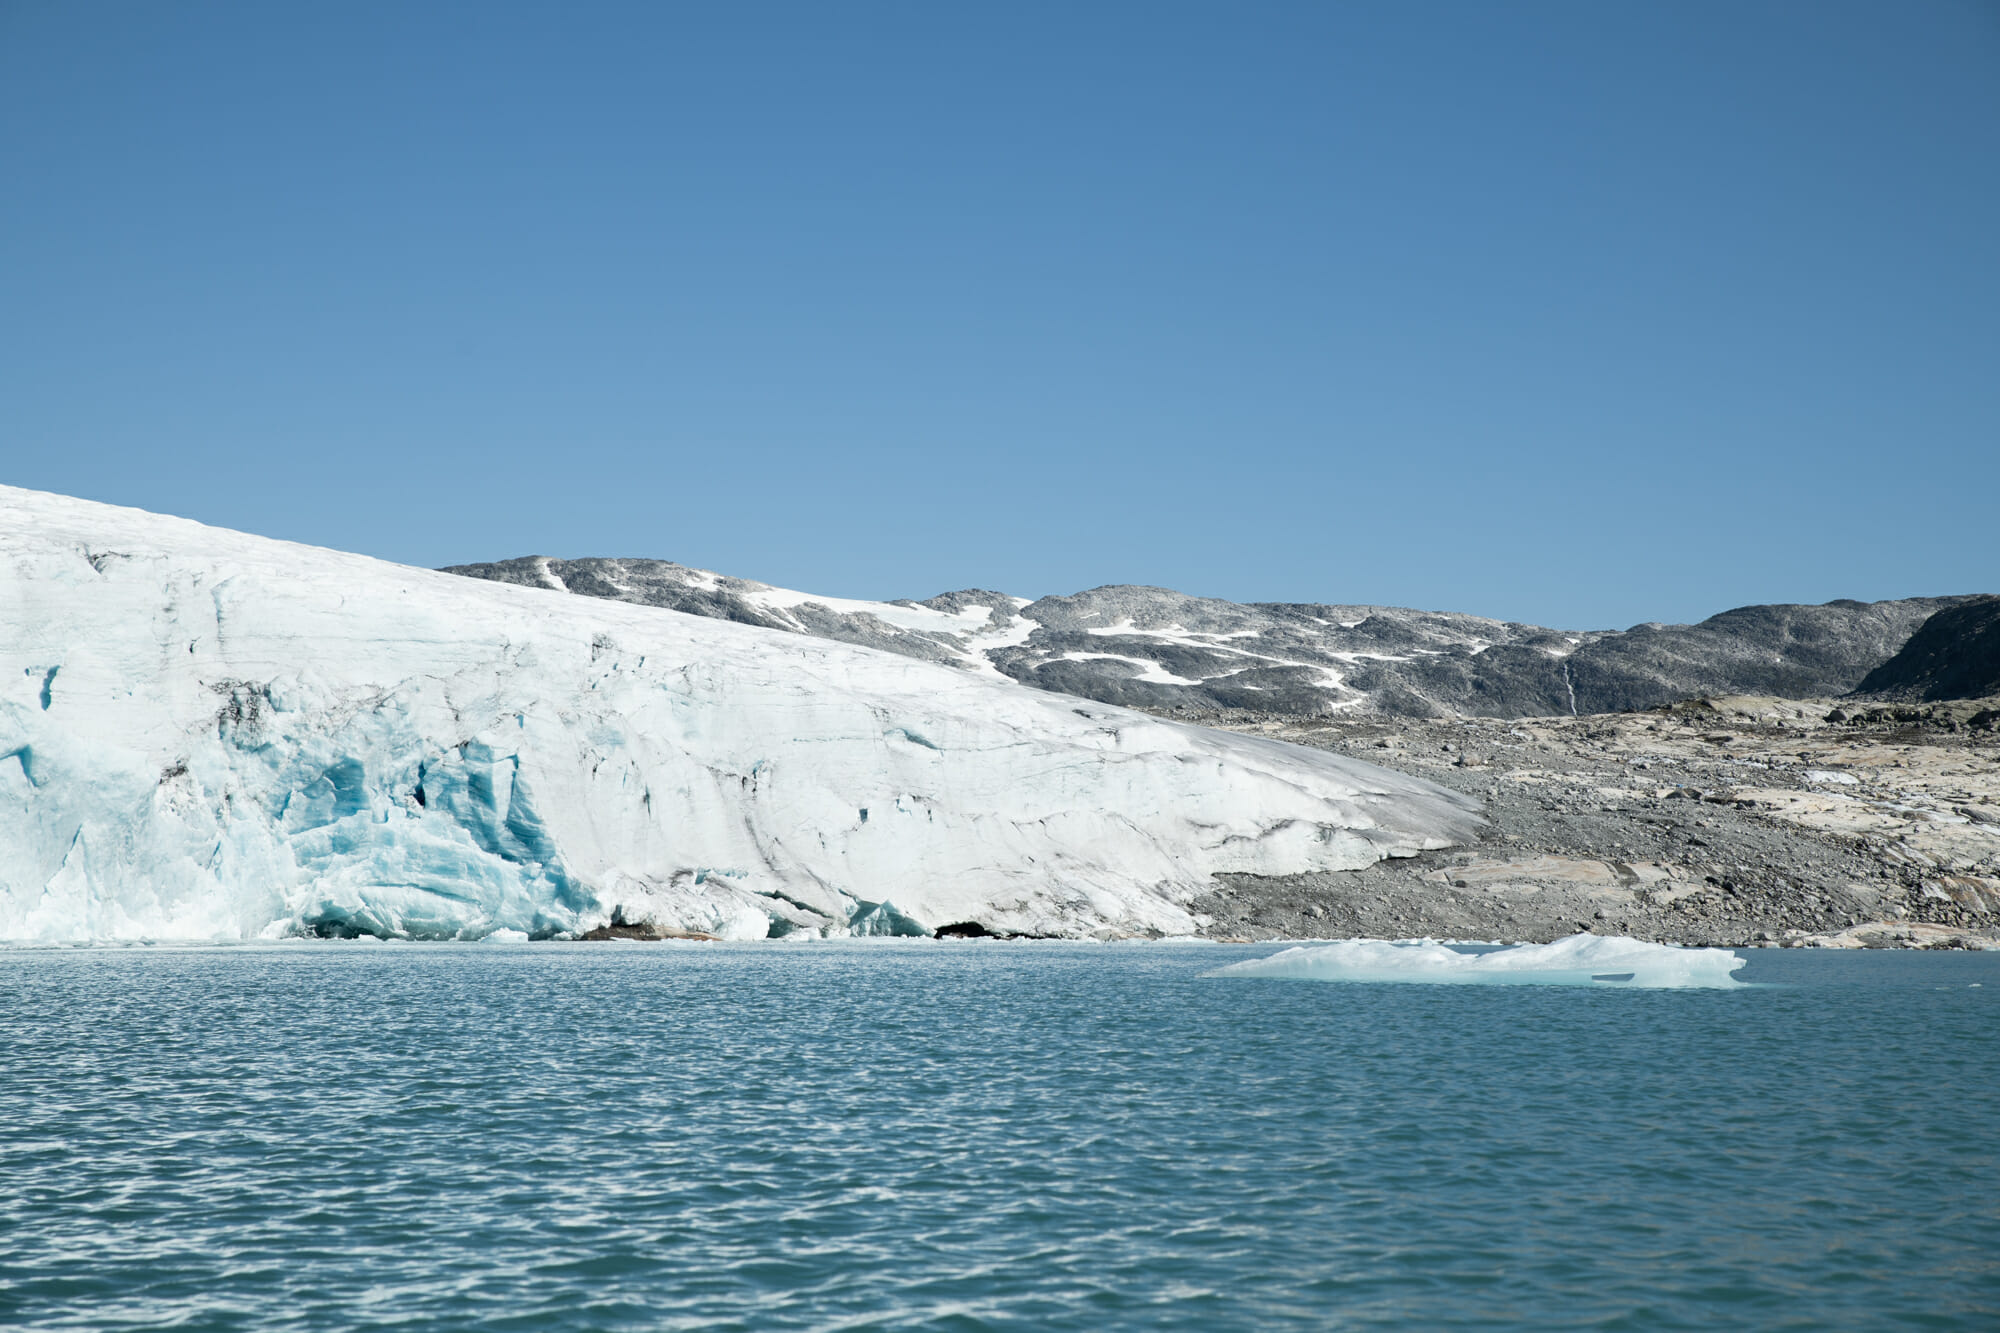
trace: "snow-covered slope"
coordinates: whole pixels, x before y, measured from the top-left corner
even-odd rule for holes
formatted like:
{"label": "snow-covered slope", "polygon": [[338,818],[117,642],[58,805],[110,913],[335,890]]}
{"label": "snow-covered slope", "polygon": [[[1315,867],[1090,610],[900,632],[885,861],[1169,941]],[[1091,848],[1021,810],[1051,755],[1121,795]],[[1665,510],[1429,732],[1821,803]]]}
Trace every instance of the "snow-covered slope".
{"label": "snow-covered slope", "polygon": [[869,602],[813,596],[658,560],[528,557],[452,568],[447,572],[688,612],[886,649],[1093,700],[1195,715],[1233,708],[1278,714],[1377,713],[1398,716],[1529,716],[1642,709],[1704,694],[1755,693],[1800,698],[1844,693],[1895,652],[1926,617],[1962,598],[1743,607],[1694,625],[1643,624],[1624,631],[1569,632],[1466,615],[1367,605],[1241,604],[1143,586],[1111,586],[1033,601],[980,589],[949,593],[923,601]]}
{"label": "snow-covered slope", "polygon": [[1424,783],[1315,751],[1171,724],[931,663],[795,633],[419,570],[72,499],[0,487],[0,939],[246,938],[305,930],[475,937],[502,929],[560,935],[623,917],[744,938],[799,931],[914,931],[973,921],[991,930],[1058,935],[1181,932],[1196,925],[1183,905],[1211,874],[1352,867],[1464,838],[1476,820],[1467,800]]}

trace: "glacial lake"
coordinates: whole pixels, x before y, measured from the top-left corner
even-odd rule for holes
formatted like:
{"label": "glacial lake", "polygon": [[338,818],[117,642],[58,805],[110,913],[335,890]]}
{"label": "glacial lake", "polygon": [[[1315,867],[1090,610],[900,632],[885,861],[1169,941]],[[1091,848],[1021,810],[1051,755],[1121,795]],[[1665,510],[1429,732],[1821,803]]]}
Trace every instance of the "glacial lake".
{"label": "glacial lake", "polygon": [[790,945],[304,943],[235,948],[11,949],[0,955],[0,1325],[33,1328],[1241,1328],[1994,1328],[2000,1312],[2000,955],[1746,951],[1748,989],[1704,990],[1348,984],[1203,975],[1282,946],[853,942]]}

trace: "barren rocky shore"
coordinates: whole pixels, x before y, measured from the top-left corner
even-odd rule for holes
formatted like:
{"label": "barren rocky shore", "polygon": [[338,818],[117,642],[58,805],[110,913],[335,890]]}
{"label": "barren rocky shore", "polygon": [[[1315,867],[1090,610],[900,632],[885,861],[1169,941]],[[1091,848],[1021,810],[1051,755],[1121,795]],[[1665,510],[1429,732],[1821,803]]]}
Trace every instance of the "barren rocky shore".
{"label": "barren rocky shore", "polygon": [[2000,699],[1910,704],[1725,696],[1635,712],[1552,718],[1427,720],[1378,716],[1312,721],[1239,713],[1201,718],[1215,725],[1338,751],[1468,792],[1486,803],[1490,821],[1478,844],[1352,871],[1267,879],[1232,875],[1197,905],[1220,938],[1411,937],[1541,941],[1584,930],[1672,942],[1727,946],[2000,947]]}

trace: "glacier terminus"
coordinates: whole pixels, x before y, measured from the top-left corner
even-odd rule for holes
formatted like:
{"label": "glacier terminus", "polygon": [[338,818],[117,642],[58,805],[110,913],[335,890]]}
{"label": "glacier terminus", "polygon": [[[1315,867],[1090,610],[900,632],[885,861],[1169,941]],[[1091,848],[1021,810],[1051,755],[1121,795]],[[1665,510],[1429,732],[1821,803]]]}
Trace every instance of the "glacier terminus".
{"label": "glacier terminus", "polygon": [[680,613],[454,576],[49,494],[0,486],[0,938],[15,941],[236,940],[319,934],[421,938],[568,937],[617,920],[738,939],[966,930],[1059,937],[1163,936],[1198,930],[1189,904],[1215,874],[1348,869],[1469,839],[1480,818],[1472,800],[1423,781],[1316,750],[1202,729],[875,649]]}

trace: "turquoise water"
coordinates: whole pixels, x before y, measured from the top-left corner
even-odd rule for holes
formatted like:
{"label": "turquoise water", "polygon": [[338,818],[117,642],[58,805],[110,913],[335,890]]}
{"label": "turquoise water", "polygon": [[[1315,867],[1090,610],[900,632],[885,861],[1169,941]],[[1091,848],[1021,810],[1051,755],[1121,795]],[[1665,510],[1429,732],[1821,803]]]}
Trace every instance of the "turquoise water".
{"label": "turquoise water", "polygon": [[939,1328],[1994,1328],[2000,1305],[2000,956],[1754,952],[1745,978],[1786,984],[1727,992],[1353,985],[1202,977],[1210,967],[1272,948],[898,943],[779,946],[295,944],[251,949],[0,951],[0,1324],[34,1327]]}

